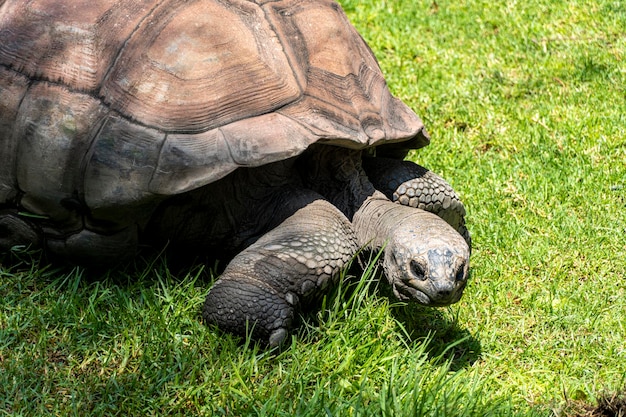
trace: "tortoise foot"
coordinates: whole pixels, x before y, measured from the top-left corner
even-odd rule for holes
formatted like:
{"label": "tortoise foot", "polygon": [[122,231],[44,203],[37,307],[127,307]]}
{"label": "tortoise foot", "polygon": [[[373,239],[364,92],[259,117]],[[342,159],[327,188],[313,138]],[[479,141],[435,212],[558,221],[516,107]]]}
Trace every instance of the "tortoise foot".
{"label": "tortoise foot", "polygon": [[278,292],[266,283],[240,274],[233,274],[226,271],[223,276],[218,280],[207,295],[203,309],[203,317],[206,323],[217,325],[220,329],[244,336],[248,333],[253,339],[267,341],[271,347],[280,345],[287,337],[292,326],[294,315],[294,306],[287,301],[288,298]]}
{"label": "tortoise foot", "polygon": [[271,347],[278,345],[286,339],[291,328],[295,314],[301,304],[317,299],[334,283],[341,269],[348,264],[357,251],[356,238],[350,223],[341,212],[320,197],[298,210],[233,259],[208,294],[204,307],[204,317],[207,322],[216,324],[222,329],[241,335],[248,333],[254,338],[268,341]]}
{"label": "tortoise foot", "polygon": [[40,247],[42,241],[40,229],[33,223],[21,216],[15,211],[10,210],[0,212],[0,250],[4,251],[8,251],[16,247],[28,247],[35,249]]}

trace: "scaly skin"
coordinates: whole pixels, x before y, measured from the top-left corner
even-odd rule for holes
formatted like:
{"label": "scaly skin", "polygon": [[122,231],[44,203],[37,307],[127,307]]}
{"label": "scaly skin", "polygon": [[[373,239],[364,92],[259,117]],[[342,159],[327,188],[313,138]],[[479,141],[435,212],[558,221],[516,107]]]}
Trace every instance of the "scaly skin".
{"label": "scaly skin", "polygon": [[374,250],[384,249],[383,267],[387,278],[397,298],[401,300],[412,301],[431,306],[443,306],[458,302],[467,283],[470,250],[464,239],[448,224],[439,217],[426,211],[392,203],[378,191],[372,197],[368,198],[354,216],[353,225],[356,231],[359,245]]}
{"label": "scaly skin", "polygon": [[448,182],[431,171],[410,161],[376,157],[377,158],[364,158],[363,163],[365,171],[375,187],[393,201],[403,205],[428,211],[437,215],[443,219],[461,234],[471,249],[471,238],[465,224],[465,209],[458,196]]}
{"label": "scaly skin", "polygon": [[[434,306],[446,305],[459,301],[466,284],[469,266],[469,247],[462,237],[440,217],[422,210],[393,203],[380,192],[375,190],[362,169],[360,152],[328,147],[318,148],[296,163],[312,176],[303,175],[304,186],[315,187],[316,191],[294,193],[295,202],[286,206],[305,205],[287,218],[234,258],[209,293],[205,302],[203,315],[206,321],[228,331],[240,334],[250,331],[253,337],[266,340],[272,347],[281,344],[287,336],[300,303],[321,294],[361,246],[376,251],[384,248],[383,267],[397,298]],[[280,217],[281,207],[274,207],[273,213]]]}
{"label": "scaly skin", "polygon": [[19,215],[17,210],[2,210],[0,213],[0,249],[10,249],[16,246],[30,247],[34,249],[40,247],[42,239],[41,235],[41,231],[36,225]]}
{"label": "scaly skin", "polygon": [[[374,187],[365,171],[387,193],[400,193],[404,183],[417,183],[413,188],[423,190],[434,189],[432,178],[420,169],[391,159],[382,174],[366,163],[366,171],[361,165],[361,152],[328,146],[315,146],[302,157],[247,170],[239,170],[230,177],[162,204],[139,237],[144,242],[171,241],[171,245],[206,252],[225,247],[238,252],[207,296],[203,311],[204,320],[236,334],[251,332],[253,337],[275,346],[283,342],[292,328],[295,315],[302,304],[317,298],[335,281],[340,271],[355,255],[359,247],[377,251],[384,248],[383,265],[388,280],[399,299],[435,306],[447,305],[458,301],[466,284],[469,265],[469,246],[457,231],[437,215],[406,205],[394,203]],[[65,236],[47,235],[36,219],[27,219],[7,210],[0,212],[0,244],[8,248],[15,244],[43,242],[47,249],[70,259],[81,255],[92,263],[91,255],[113,260],[119,252],[127,253],[138,244],[135,229],[128,228],[110,236],[85,230]],[[438,201],[439,193],[427,193],[439,215],[450,220],[445,208],[449,199]],[[463,216],[454,227],[465,227]],[[82,251],[83,248],[99,247],[98,251]],[[454,193],[453,203],[462,208]]]}
{"label": "scaly skin", "polygon": [[281,344],[291,327],[295,311],[301,303],[323,292],[336,278],[339,272],[352,258],[357,251],[356,240],[350,223],[340,211],[320,197],[295,213],[233,259],[208,294],[204,306],[203,317],[209,323],[217,324],[220,328],[238,334],[250,331],[255,338],[268,340],[271,346]]}

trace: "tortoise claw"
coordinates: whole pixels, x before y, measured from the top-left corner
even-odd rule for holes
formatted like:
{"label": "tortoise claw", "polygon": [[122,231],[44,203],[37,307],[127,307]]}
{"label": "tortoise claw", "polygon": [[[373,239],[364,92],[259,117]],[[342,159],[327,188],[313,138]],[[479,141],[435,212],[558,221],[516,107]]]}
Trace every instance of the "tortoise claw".
{"label": "tortoise claw", "polygon": [[288,333],[287,329],[283,328],[280,328],[275,330],[270,334],[269,339],[269,346],[272,348],[281,346],[285,341],[287,339]]}
{"label": "tortoise claw", "polygon": [[204,305],[203,314],[204,320],[208,323],[214,324],[224,330],[244,336],[248,330],[254,340],[268,340],[271,347],[276,346],[287,337],[288,331],[292,324],[294,316],[294,307],[287,302],[276,290],[266,283],[239,273],[226,270],[220,279],[215,284],[208,294]]}

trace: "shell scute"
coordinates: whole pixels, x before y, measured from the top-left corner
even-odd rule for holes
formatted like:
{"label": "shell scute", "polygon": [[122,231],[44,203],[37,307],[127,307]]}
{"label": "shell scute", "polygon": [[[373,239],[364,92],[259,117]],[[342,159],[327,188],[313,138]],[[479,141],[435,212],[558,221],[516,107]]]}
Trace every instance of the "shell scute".
{"label": "shell scute", "polygon": [[288,118],[277,113],[270,113],[263,115],[238,121],[217,129],[194,135],[168,135],[160,155],[158,165],[150,184],[151,191],[157,194],[176,194],[194,189],[218,180],[239,167],[251,167],[281,160],[297,155],[318,139],[316,135],[299,124]]}
{"label": "shell scute", "polygon": [[419,139],[413,146],[425,146],[428,142],[421,120],[403,103],[391,95],[375,58],[370,49],[349,22],[345,14],[334,1],[300,1],[284,0],[265,4],[267,14],[284,46],[287,55],[299,79],[303,78],[304,97],[277,111],[294,119],[314,132],[322,140],[348,147],[359,148],[415,138]]}
{"label": "shell scute", "polygon": [[84,93],[72,92],[60,86],[42,82],[32,84],[21,103],[20,110],[15,122],[14,131],[17,139],[15,155],[17,159],[16,170],[17,185],[23,194],[21,205],[31,212],[47,216],[55,221],[65,223],[71,220],[72,214],[60,203],[67,199],[77,198],[82,188],[82,168],[84,164],[84,158],[90,147],[91,132],[107,114],[107,110],[101,105],[100,101]]}
{"label": "shell scute", "polygon": [[134,34],[125,46],[99,93],[112,108],[143,124],[168,132],[181,133],[195,133],[204,132],[235,121],[266,113],[293,101],[302,94],[279,42],[260,8],[248,1],[219,2],[215,1],[190,1],[186,2],[166,2],[154,12]]}
{"label": "shell scute", "polygon": [[31,78],[62,84],[72,89],[95,93],[115,58],[121,46],[159,0],[139,0],[127,1],[109,0],[87,1],[47,0],[30,0],[5,2],[0,9],[0,65],[15,69]]}
{"label": "shell scute", "polygon": [[17,190],[17,182],[15,170],[16,165],[17,147],[19,141],[13,129],[18,112],[19,106],[27,91],[30,81],[27,77],[0,67],[0,152],[0,159],[3,161],[0,164],[0,202],[11,200],[15,198]]}
{"label": "shell scute", "polygon": [[84,175],[84,200],[94,218],[113,221],[121,219],[139,219],[147,213],[151,213],[154,201],[159,198],[149,191],[149,182],[155,169],[165,134],[155,129],[139,125],[118,116],[112,115],[106,119],[96,135],[86,160]]}

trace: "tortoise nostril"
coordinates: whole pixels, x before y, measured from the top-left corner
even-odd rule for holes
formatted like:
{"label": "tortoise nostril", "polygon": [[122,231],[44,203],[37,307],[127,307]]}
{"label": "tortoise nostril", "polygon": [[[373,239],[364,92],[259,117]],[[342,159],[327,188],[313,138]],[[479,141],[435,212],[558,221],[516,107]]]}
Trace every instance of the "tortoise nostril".
{"label": "tortoise nostril", "polygon": [[424,268],[415,260],[411,260],[410,263],[410,270],[412,275],[416,278],[422,281],[426,280],[426,276]]}
{"label": "tortoise nostril", "polygon": [[466,277],[465,276],[465,265],[463,262],[459,267],[455,276],[455,281],[459,282],[461,281],[465,281]]}

